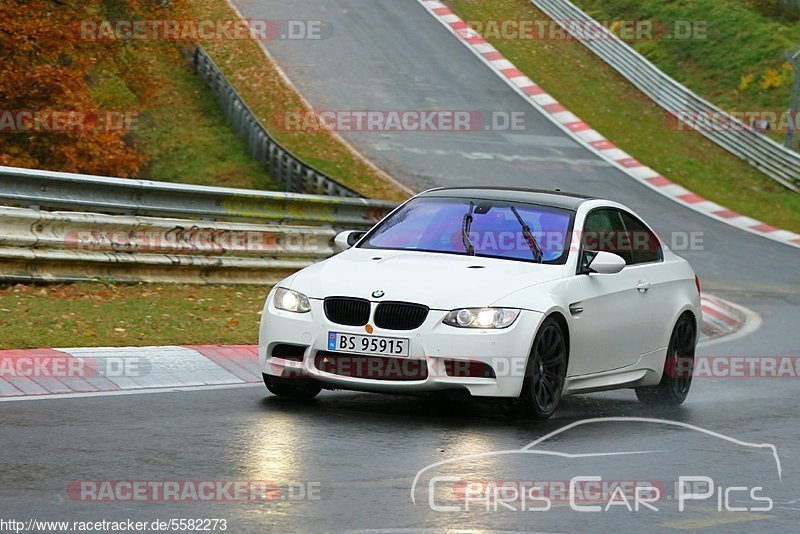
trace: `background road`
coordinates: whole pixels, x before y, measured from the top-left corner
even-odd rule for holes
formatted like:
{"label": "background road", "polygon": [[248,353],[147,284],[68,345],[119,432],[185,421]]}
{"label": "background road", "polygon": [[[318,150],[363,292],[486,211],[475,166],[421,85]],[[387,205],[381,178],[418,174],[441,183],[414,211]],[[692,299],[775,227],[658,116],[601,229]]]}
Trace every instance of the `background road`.
{"label": "background road", "polygon": [[[560,531],[703,528],[745,532],[755,528],[788,530],[800,523],[800,504],[783,504],[768,513],[715,513],[712,500],[683,514],[668,509],[655,514],[581,514],[560,506],[546,513],[435,513],[424,503],[412,504],[409,491],[415,473],[429,463],[469,453],[518,448],[572,421],[598,416],[631,415],[681,420],[747,441],[775,443],[783,463],[783,480],[776,484],[769,463],[748,450],[729,451],[693,431],[620,423],[592,431],[582,428],[561,437],[558,445],[588,452],[633,450],[642,445],[662,452],[644,462],[645,473],[627,474],[629,466],[606,458],[590,465],[615,477],[646,476],[657,480],[712,469],[743,482],[772,477],[771,495],[787,503],[800,497],[800,429],[797,420],[800,381],[787,379],[696,380],[687,403],[679,410],[655,412],[637,403],[631,391],[570,397],[554,419],[545,424],[505,420],[492,406],[433,403],[419,399],[352,393],[323,393],[315,404],[297,405],[271,397],[260,388],[70,400],[0,403],[3,428],[0,499],[6,515],[91,519],[118,517],[226,517],[238,532],[453,528]],[[662,233],[704,231],[706,250],[686,252],[707,290],[757,311],[765,322],[755,334],[700,350],[705,355],[797,356],[800,269],[797,250],[735,229],[687,209],[642,186],[565,136],[499,79],[414,0],[236,0],[245,17],[283,19],[324,19],[333,25],[333,36],[323,41],[277,41],[267,46],[291,79],[317,109],[435,109],[524,112],[525,131],[452,133],[352,133],[345,136],[373,162],[417,190],[436,185],[492,184],[561,189],[606,197],[632,206]],[[84,503],[65,499],[68,482],[83,479],[259,479],[321,482],[320,501],[200,504]],[[560,459],[539,463],[531,476],[567,476]],[[497,467],[488,460],[472,462],[466,470],[474,476]]]}

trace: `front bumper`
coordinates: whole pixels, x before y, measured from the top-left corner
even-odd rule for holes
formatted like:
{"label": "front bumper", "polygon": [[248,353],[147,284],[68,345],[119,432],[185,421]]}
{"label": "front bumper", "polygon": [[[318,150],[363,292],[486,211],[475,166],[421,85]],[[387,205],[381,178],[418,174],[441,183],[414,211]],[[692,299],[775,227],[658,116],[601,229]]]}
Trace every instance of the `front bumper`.
{"label": "front bumper", "polygon": [[[449,326],[441,322],[447,311],[431,310],[422,326],[410,331],[387,330],[375,327],[370,335],[363,326],[353,327],[332,323],[325,317],[322,300],[312,299],[310,313],[300,314],[282,311],[274,307],[271,294],[266,303],[261,320],[259,351],[262,372],[273,376],[313,378],[332,388],[393,393],[419,393],[451,389],[465,389],[474,397],[518,397],[521,391],[525,368],[534,336],[543,317],[541,313],[523,310],[515,323],[507,329],[494,330],[462,329]],[[328,350],[328,332],[335,332],[409,339],[410,343],[410,356],[401,360],[419,360],[413,368],[423,367],[428,371],[422,376],[407,377],[402,380],[373,378],[369,373],[352,376],[320,370],[314,360]],[[305,347],[301,362],[271,356],[273,347],[280,344],[301,345]],[[470,376],[464,370],[475,363],[488,365],[493,371],[494,377]],[[352,356],[357,361],[362,355],[336,352],[336,355]],[[453,366],[452,359],[461,362]]]}

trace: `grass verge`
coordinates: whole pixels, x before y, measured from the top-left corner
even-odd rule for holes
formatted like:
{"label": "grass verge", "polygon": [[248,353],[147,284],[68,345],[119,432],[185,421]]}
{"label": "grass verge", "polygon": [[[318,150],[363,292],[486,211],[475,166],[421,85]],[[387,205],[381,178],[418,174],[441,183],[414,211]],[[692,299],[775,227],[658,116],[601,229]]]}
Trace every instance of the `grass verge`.
{"label": "grass verge", "polygon": [[[692,191],[731,209],[779,227],[800,233],[800,196],[789,191],[694,131],[674,131],[669,125],[664,111],[578,42],[571,40],[546,41],[490,39],[492,44],[529,76],[563,104],[621,148],[649,166]],[[547,16],[526,0],[449,0],[449,4],[463,19],[475,21],[502,20],[546,20]]]}
{"label": "grass verge", "polygon": [[[339,137],[328,131],[302,132],[290,132],[282,128],[279,119],[282,112],[306,110],[308,106],[297,92],[281,76],[276,66],[263,51],[255,40],[229,40],[221,39],[202,43],[205,48],[254,113],[276,139],[299,158],[315,168],[368,197],[400,201],[405,200],[409,196],[380,171],[358,155]],[[190,4],[195,17],[199,19],[224,20],[233,20],[238,16],[225,0],[196,0]]]}
{"label": "grass verge", "polygon": [[[736,111],[763,111],[782,112],[789,107],[791,87],[795,74],[784,56],[784,52],[797,50],[800,45],[797,40],[800,35],[800,20],[768,16],[756,9],[753,1],[731,0],[694,0],[690,2],[665,2],[661,0],[575,0],[576,4],[596,19],[611,20],[656,20],[665,33],[673,34],[689,21],[698,28],[696,35],[687,34],[686,38],[658,38],[629,41],[630,45],[653,62],[666,73],[699,94],[725,109]],[[772,133],[776,140],[782,140],[779,124],[775,124]]]}
{"label": "grass verge", "polygon": [[20,285],[0,287],[0,349],[139,346],[181,344],[256,344],[261,310],[270,288],[261,286],[200,286],[145,284],[137,285],[109,285],[94,283],[40,286]]}
{"label": "grass verge", "polygon": [[262,166],[247,153],[245,143],[230,128],[211,94],[199,78],[185,65],[172,65],[162,62],[156,65],[158,72],[169,83],[163,85],[154,97],[154,107],[147,113],[141,129],[136,136],[136,145],[151,155],[144,172],[153,179],[191,184],[268,190],[277,189],[277,184]]}
{"label": "grass verge", "polygon": [[[138,151],[147,154],[148,158],[139,173],[139,178],[193,184],[262,189],[274,189],[276,185],[262,166],[250,157],[243,142],[227,124],[221,111],[202,80],[195,74],[176,43],[156,41],[125,42],[115,48],[115,52],[96,64],[90,73],[90,83],[94,99],[105,109],[142,109],[129,140]],[[125,1],[119,0],[105,0],[103,4],[104,13],[98,13],[98,17],[123,20],[131,18]]]}

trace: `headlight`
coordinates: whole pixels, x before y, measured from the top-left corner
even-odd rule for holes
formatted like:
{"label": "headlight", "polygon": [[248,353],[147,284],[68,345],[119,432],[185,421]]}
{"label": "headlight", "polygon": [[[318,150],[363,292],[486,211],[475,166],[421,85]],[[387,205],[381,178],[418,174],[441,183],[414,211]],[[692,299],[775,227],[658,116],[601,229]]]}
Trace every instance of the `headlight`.
{"label": "headlight", "polygon": [[275,307],[282,310],[298,313],[307,313],[311,309],[308,297],[302,293],[288,289],[282,288],[277,288],[275,293],[274,302]]}
{"label": "headlight", "polygon": [[520,310],[503,308],[465,308],[451,311],[445,317],[442,322],[448,325],[461,328],[496,329],[501,329],[506,328],[512,325],[520,314]]}

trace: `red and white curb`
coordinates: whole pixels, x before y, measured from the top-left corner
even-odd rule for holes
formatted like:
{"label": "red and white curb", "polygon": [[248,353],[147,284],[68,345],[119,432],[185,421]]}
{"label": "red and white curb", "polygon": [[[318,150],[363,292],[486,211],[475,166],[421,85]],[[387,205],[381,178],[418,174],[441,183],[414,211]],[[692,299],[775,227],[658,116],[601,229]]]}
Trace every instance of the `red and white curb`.
{"label": "red and white curb", "polygon": [[747,335],[757,330],[761,323],[760,315],[744,307],[711,295],[702,295],[701,300],[701,307],[703,316],[701,326],[701,333],[699,344],[704,346],[722,341],[727,341]]}
{"label": "red and white curb", "polygon": [[[83,397],[242,387],[263,383],[258,360],[258,347],[250,345],[205,345],[201,346],[183,346],[14,350],[0,351],[0,402],[7,401]],[[757,328],[759,321],[756,315],[745,309],[714,297],[704,296],[702,303],[703,316],[701,344],[732,338],[742,332]]]}
{"label": "red and white curb", "polygon": [[544,115],[578,142],[631,177],[663,195],[693,210],[740,229],[792,246],[800,248],[800,234],[777,228],[733,211],[702,197],[671,181],[654,170],[646,166],[619,148],[571,112],[528,77],[457,15],[449,7],[437,0],[418,0],[430,13],[453,33],[466,46],[510,86]]}
{"label": "red and white curb", "polygon": [[13,350],[0,351],[0,401],[43,398],[78,397],[202,389],[241,387],[262,382],[256,346],[243,345],[231,346],[208,345],[204,346],[182,346]]}

